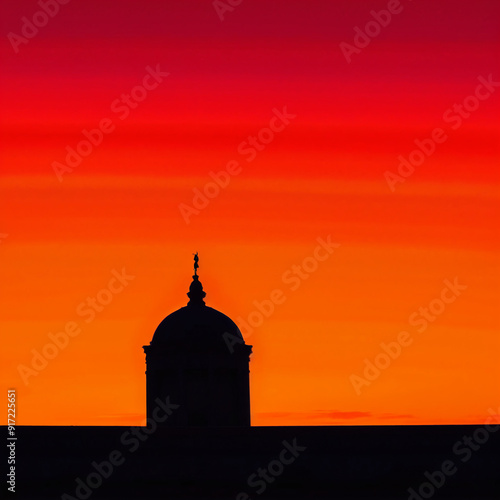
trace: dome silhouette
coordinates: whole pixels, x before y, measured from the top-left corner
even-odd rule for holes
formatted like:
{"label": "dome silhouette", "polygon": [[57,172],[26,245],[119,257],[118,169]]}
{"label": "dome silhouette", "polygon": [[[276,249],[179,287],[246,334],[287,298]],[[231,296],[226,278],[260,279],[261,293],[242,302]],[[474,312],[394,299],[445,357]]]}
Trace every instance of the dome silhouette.
{"label": "dome silhouette", "polygon": [[194,276],[188,291],[189,303],[165,317],[158,326],[149,345],[143,346],[146,357],[146,393],[148,418],[154,418],[158,403],[169,397],[179,408],[166,421],[164,425],[172,427],[197,427],[226,426],[247,427],[251,425],[250,418],[249,365],[252,346],[246,344],[238,327],[228,316],[211,307],[206,306],[204,299],[206,295],[197,273],[199,260],[197,252],[194,256]]}
{"label": "dome silhouette", "polygon": [[190,345],[199,344],[204,347],[211,346],[219,346],[224,343],[223,334],[228,334],[239,339],[244,343],[242,335],[236,324],[227,316],[213,308],[206,306],[204,300],[206,294],[196,272],[198,260],[195,260],[196,265],[192,283],[187,294],[190,299],[187,305],[168,315],[159,325],[154,333],[151,345],[177,344]]}
{"label": "dome silhouette", "polygon": [[158,326],[152,338],[151,345],[174,344],[190,344],[199,343],[206,347],[207,344],[224,345],[224,340],[221,334],[226,333],[243,341],[242,335],[238,327],[229,317],[213,308],[209,307],[204,304],[197,304],[195,305],[190,303],[167,316]]}

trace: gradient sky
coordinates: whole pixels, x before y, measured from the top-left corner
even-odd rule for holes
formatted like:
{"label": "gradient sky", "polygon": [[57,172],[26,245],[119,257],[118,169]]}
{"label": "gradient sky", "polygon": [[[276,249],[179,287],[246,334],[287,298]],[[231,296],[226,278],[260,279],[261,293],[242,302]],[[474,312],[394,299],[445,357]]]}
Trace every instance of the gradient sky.
{"label": "gradient sky", "polygon": [[[14,48],[11,33],[21,36],[24,16],[31,21],[41,7],[33,0],[1,4],[1,202],[0,250],[2,387],[18,389],[18,425],[134,425],[145,421],[145,357],[142,349],[164,316],[185,304],[192,273],[192,253],[198,251],[207,304],[235,319],[254,351],[251,360],[252,424],[269,425],[483,423],[489,411],[500,406],[498,222],[498,184],[500,87],[491,84],[480,101],[472,98],[482,78],[499,83],[500,4],[495,1],[401,1],[400,12],[347,62],[340,48],[373,18],[369,11],[387,9],[387,1],[244,1],[220,19],[211,1],[70,1],[29,39]],[[390,189],[385,172],[397,173],[400,154],[405,158],[438,127],[447,137],[406,180]],[[81,163],[58,179],[53,166],[84,138],[82,130],[96,129],[104,118],[114,127]],[[406,330],[413,341],[381,373],[357,392],[351,380],[381,353],[381,344],[393,342]],[[202,189],[233,160],[242,170],[187,223],[179,207],[193,204],[194,189]],[[23,380],[21,366],[32,368],[33,351],[42,352],[55,334],[74,322],[81,331],[42,368]],[[468,287],[423,329],[409,317],[440,297],[446,280]],[[135,277],[93,317],[82,315],[81,303],[106,289],[115,269]],[[296,116],[253,157],[242,143],[269,125],[276,109]],[[142,83],[149,67],[170,73],[131,108],[117,112],[116,101]],[[276,289],[282,290],[285,301],[249,333],[243,324]],[[319,237],[340,245],[324,261],[312,262]],[[311,270],[295,290],[289,276],[303,264]],[[475,109],[459,120],[453,107],[465,102]]]}

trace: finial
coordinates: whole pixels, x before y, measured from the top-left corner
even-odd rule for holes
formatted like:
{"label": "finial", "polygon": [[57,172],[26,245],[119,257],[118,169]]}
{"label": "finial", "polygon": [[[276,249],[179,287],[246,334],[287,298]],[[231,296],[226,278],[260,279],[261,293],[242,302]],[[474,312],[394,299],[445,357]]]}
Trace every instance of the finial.
{"label": "finial", "polygon": [[199,262],[198,252],[192,255],[194,255],[194,273],[196,277],[197,275],[197,270],[199,267],[198,260]]}
{"label": "finial", "polygon": [[199,267],[198,260],[199,262],[198,251],[194,254],[194,270],[193,281],[190,286],[188,294],[189,299],[188,305],[202,306],[205,305],[203,298],[207,295],[203,290],[203,286],[199,280],[199,276],[197,274],[197,270]]}

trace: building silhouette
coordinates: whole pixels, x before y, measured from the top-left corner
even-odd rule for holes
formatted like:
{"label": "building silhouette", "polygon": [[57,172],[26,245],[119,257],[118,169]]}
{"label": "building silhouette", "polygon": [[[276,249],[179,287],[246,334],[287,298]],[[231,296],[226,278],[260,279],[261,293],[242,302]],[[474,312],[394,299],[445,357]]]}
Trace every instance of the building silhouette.
{"label": "building silhouette", "polygon": [[[487,442],[473,440],[480,427],[471,425],[391,426],[250,426],[249,379],[249,356],[253,346],[246,345],[237,326],[225,315],[205,305],[205,293],[197,275],[198,261],[195,257],[195,271],[188,295],[189,303],[165,318],[158,327],[150,344],[146,346],[148,423],[142,426],[15,426],[19,449],[16,459],[16,495],[23,500],[153,500],[169,498],[181,500],[328,500],[332,499],[421,500],[436,496],[453,500],[488,500],[500,498],[498,463],[500,446],[500,424],[492,427]],[[162,402],[164,423],[153,419],[156,401]],[[305,389],[292,387],[300,401]],[[472,439],[470,448],[465,448],[464,438]],[[456,473],[450,474],[450,464],[456,466]],[[176,407],[171,412],[166,398]],[[453,453],[459,443],[461,454]],[[1,431],[7,436],[7,426]]]}
{"label": "building silhouette", "polygon": [[205,304],[204,299],[206,295],[197,273],[198,265],[198,254],[195,258],[193,279],[188,292],[189,301],[187,305],[167,316],[158,326],[149,345],[143,347],[146,354],[147,416],[152,417],[158,397],[163,401],[167,398],[180,407],[165,421],[164,425],[176,427],[239,426],[250,426],[249,358],[253,346],[246,345],[238,327],[229,317]]}

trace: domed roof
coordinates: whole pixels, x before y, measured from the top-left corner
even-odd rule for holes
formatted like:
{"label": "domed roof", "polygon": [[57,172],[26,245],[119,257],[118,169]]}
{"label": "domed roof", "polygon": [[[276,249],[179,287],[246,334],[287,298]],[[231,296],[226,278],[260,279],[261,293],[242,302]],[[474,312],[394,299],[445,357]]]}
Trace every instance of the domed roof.
{"label": "domed roof", "polygon": [[219,343],[224,342],[224,333],[228,333],[232,338],[236,337],[244,342],[242,335],[236,324],[226,315],[204,304],[199,304],[195,305],[190,303],[169,315],[160,323],[155,332],[151,344],[153,345],[169,343]]}
{"label": "domed roof", "polygon": [[187,294],[190,299],[187,306],[183,307],[167,316],[159,325],[154,334],[151,345],[169,344],[206,345],[223,345],[226,340],[225,334],[229,334],[229,339],[240,339],[244,343],[242,335],[238,327],[229,317],[218,311],[205,305],[203,299],[206,295],[197,274],[198,264],[198,256],[196,253],[193,280],[190,286],[190,290]]}

